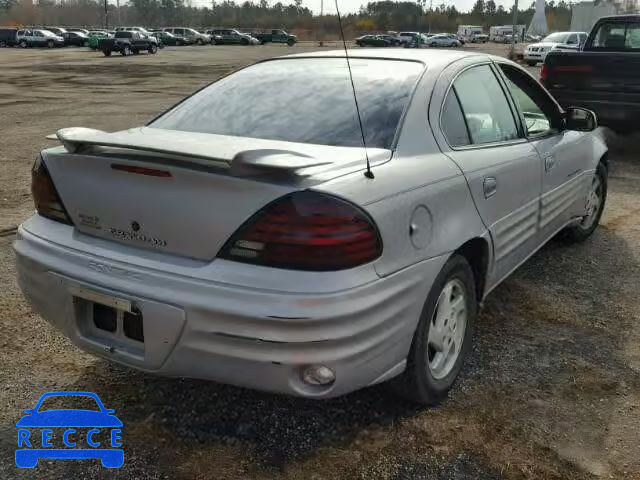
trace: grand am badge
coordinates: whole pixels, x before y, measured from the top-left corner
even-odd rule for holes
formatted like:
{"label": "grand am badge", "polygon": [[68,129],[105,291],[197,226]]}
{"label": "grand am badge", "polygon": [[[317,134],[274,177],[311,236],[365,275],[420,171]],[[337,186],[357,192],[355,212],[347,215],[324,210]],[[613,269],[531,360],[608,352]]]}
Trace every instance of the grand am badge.
{"label": "grand am badge", "polygon": [[167,246],[166,240],[144,234],[139,232],[140,225],[135,222],[139,231],[129,231],[110,227],[106,230],[114,237],[126,241],[134,241],[148,244],[149,245],[159,247],[163,247]]}

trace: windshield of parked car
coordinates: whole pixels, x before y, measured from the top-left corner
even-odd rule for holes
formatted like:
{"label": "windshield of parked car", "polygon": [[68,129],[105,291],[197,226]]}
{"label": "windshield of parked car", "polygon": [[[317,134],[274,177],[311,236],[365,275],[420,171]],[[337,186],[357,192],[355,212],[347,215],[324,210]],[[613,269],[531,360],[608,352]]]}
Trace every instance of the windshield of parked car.
{"label": "windshield of parked car", "polygon": [[75,409],[97,411],[101,411],[96,401],[93,397],[85,395],[56,395],[54,396],[45,397],[42,403],[38,409],[38,412],[41,412],[50,410]]}
{"label": "windshield of parked car", "polygon": [[561,43],[565,43],[568,38],[570,34],[571,33],[566,33],[558,32],[549,35],[542,40],[544,42]]}
{"label": "windshield of parked car", "polygon": [[[348,69],[344,58],[302,58],[268,61],[254,65],[224,78],[192,96],[150,124],[155,128],[338,146],[362,146],[362,141]],[[424,68],[423,64],[415,62],[390,60],[351,58],[351,67],[367,145],[371,147],[390,148],[402,114],[407,104],[418,77]]]}

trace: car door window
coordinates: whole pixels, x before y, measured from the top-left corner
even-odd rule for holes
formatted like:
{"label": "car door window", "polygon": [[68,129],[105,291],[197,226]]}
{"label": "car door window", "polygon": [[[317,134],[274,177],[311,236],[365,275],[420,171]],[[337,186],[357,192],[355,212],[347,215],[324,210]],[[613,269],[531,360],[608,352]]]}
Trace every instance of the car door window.
{"label": "car door window", "polygon": [[518,138],[518,130],[513,113],[498,80],[489,65],[480,65],[467,70],[458,76],[453,85],[461,105],[472,144],[483,144],[510,141]]}
{"label": "car door window", "polygon": [[566,42],[566,44],[570,45],[574,45],[578,44],[578,41],[577,34],[573,34],[569,36]]}
{"label": "car door window", "polygon": [[451,88],[445,100],[442,111],[441,118],[441,128],[449,144],[454,147],[465,146],[471,143],[465,121],[455,89]]}
{"label": "car door window", "polygon": [[500,67],[505,76],[507,84],[514,100],[523,116],[525,131],[528,137],[535,136],[543,136],[554,133],[557,129],[555,128],[559,113],[558,108],[540,86],[531,78],[523,72],[509,65],[501,64]]}

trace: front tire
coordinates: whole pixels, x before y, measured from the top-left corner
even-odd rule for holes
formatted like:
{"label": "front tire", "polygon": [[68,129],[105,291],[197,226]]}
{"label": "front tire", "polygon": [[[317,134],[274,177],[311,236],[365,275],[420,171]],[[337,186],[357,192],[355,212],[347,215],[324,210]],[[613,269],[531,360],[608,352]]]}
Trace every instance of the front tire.
{"label": "front tire", "polygon": [[197,39],[196,43],[198,43],[196,44],[200,46],[204,45],[204,44],[203,40],[199,38],[200,39]]}
{"label": "front tire", "polygon": [[132,54],[130,47],[127,45],[126,45],[122,47],[121,54],[123,56],[128,56]]}
{"label": "front tire", "polygon": [[156,54],[158,50],[158,48],[155,44],[151,44],[148,50],[148,53],[151,54]]}
{"label": "front tire", "polygon": [[19,46],[22,48],[27,48],[28,45],[26,41],[25,40],[21,40],[19,43]]}
{"label": "front tire", "polygon": [[608,177],[608,173],[606,168],[602,162],[597,166],[586,200],[586,214],[579,223],[564,230],[561,237],[568,243],[578,243],[583,241],[590,237],[597,227],[604,210],[607,195]]}
{"label": "front tire", "polygon": [[477,311],[476,289],[473,272],[467,260],[460,255],[455,254],[448,260],[435,280],[425,302],[408,357],[405,372],[399,377],[392,381],[392,386],[404,397],[414,402],[425,405],[436,405],[446,398],[462,367],[465,358],[471,346]]}
{"label": "front tire", "polygon": [[103,52],[104,56],[108,57],[111,56],[111,50],[104,50]]}

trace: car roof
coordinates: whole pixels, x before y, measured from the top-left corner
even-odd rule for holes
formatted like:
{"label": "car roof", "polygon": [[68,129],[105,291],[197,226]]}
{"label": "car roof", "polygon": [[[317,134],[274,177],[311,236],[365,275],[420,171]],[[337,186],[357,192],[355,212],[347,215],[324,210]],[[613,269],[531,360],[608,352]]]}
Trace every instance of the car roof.
{"label": "car roof", "polygon": [[[429,65],[440,64],[448,64],[460,59],[473,56],[488,58],[493,58],[494,56],[479,52],[427,49],[369,49],[365,48],[363,49],[351,49],[347,50],[349,58],[377,58],[389,60],[402,60],[419,61]],[[328,57],[345,58],[345,50],[331,50],[329,51],[321,51],[288,55],[280,58],[324,58]],[[499,59],[504,60],[502,57],[494,57]]]}

